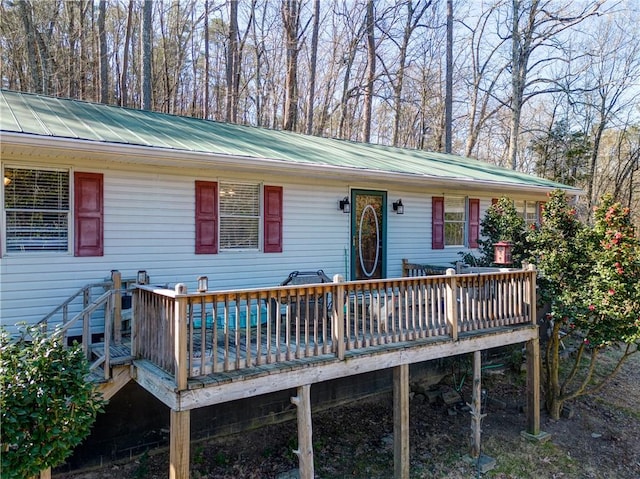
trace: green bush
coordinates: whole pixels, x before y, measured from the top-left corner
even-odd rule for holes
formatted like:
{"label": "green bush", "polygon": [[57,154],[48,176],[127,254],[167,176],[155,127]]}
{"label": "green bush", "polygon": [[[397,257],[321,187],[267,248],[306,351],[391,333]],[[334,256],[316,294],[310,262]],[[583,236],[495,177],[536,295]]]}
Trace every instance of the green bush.
{"label": "green bush", "polygon": [[460,253],[463,262],[473,266],[494,266],[494,244],[500,241],[509,241],[512,245],[512,260],[514,265],[520,265],[523,260],[527,259],[529,247],[525,221],[518,213],[512,200],[506,197],[501,197],[488,208],[480,224],[481,228],[478,243],[478,251],[480,255],[476,257],[471,252]]}
{"label": "green bush", "polygon": [[1,478],[6,479],[22,479],[36,475],[42,470],[62,464],[80,442],[88,435],[97,415],[104,403],[99,394],[95,392],[94,385],[87,381],[89,366],[81,348],[77,345],[65,347],[62,338],[56,335],[46,335],[36,327],[25,328],[21,340],[12,341],[5,330],[0,331],[0,404],[2,431],[1,442]]}
{"label": "green bush", "polygon": [[[640,241],[633,227],[629,210],[607,196],[594,209],[594,225],[584,225],[577,220],[575,210],[568,202],[565,192],[557,191],[549,195],[549,200],[544,207],[542,224],[530,232],[531,258],[538,268],[538,283],[541,300],[552,307],[547,319],[549,337],[543,356],[545,369],[544,388],[546,405],[553,418],[559,418],[564,403],[580,396],[596,393],[617,373],[625,360],[640,349]],[[597,367],[600,355],[610,347],[622,347],[624,352],[610,371],[601,371]],[[566,342],[575,345],[575,355],[564,359],[560,355],[560,345]]]}

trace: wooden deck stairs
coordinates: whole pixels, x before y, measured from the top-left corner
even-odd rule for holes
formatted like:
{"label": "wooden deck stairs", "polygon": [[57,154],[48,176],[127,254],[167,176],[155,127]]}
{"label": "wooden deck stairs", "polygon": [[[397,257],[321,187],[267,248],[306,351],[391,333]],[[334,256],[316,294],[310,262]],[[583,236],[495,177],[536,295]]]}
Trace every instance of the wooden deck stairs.
{"label": "wooden deck stairs", "polygon": [[104,367],[106,363],[105,344],[104,342],[94,344],[90,347],[93,364],[100,364],[92,369],[88,380],[94,383],[97,390],[107,400],[111,398],[133,379],[134,376],[132,363],[133,359],[131,352],[130,340],[126,339],[119,344],[109,346],[109,371],[105,372]]}
{"label": "wooden deck stairs", "polygon": [[[131,323],[131,310],[123,311],[122,302],[123,294],[129,292],[133,279],[122,281],[119,271],[113,270],[109,280],[85,285],[37,323],[54,334],[63,336],[66,345],[76,341],[80,343],[90,364],[88,379],[106,399],[110,399],[133,378],[133,360],[130,329]],[[122,328],[125,321],[129,328]]]}

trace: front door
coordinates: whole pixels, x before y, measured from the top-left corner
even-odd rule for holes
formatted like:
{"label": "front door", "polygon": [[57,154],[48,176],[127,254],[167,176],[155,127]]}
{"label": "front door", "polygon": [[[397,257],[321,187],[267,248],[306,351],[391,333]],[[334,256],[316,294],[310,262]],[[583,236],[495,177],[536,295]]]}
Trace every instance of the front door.
{"label": "front door", "polygon": [[385,192],[365,190],[352,190],[352,202],[351,233],[352,242],[351,251],[351,274],[353,280],[368,279],[382,279],[385,274],[385,255],[386,249],[385,245],[386,229],[385,224],[386,196]]}

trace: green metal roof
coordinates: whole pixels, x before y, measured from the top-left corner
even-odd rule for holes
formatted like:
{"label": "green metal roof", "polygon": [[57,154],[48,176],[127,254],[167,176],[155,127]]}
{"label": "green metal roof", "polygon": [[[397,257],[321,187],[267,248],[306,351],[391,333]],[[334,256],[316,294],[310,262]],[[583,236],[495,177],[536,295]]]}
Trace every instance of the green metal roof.
{"label": "green metal roof", "polygon": [[242,158],[277,160],[294,165],[327,166],[346,168],[354,172],[359,171],[385,172],[434,179],[455,179],[461,182],[478,181],[504,185],[546,189],[574,189],[561,184],[472,159],[455,155],[324,138],[262,128],[232,124],[87,102],[5,90],[0,90],[0,131],[48,137],[64,138],[117,145],[121,144]]}

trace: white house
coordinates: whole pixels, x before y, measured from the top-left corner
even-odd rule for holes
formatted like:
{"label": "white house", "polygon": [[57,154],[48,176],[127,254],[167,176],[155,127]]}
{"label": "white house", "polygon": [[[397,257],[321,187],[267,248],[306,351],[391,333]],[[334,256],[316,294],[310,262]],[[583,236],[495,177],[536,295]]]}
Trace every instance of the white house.
{"label": "white house", "polygon": [[[86,314],[80,314],[83,346],[87,348],[94,372],[102,368],[101,392],[110,398],[133,380],[170,410],[170,477],[189,477],[190,413],[207,415],[210,407],[237,400],[294,389],[299,424],[311,424],[310,388],[347,377],[393,370],[394,413],[394,458],[396,477],[409,477],[409,366],[459,354],[474,353],[474,407],[480,412],[480,351],[504,345],[527,344],[527,432],[539,435],[539,350],[536,317],[536,273],[531,269],[496,273],[402,278],[402,259],[447,267],[477,246],[480,221],[495,197],[511,196],[527,221],[536,221],[540,204],[557,187],[576,194],[570,187],[459,156],[343,141],[2,90],[0,94],[0,133],[2,182],[0,198],[0,322],[12,332],[19,321],[38,322],[55,310],[88,284],[104,283],[114,269],[133,280],[144,270],[154,284],[173,284],[174,289],[136,286],[132,334],[125,341],[120,335],[120,288],[111,288],[103,295],[104,319],[115,321],[94,344]],[[320,271],[337,279],[333,284],[276,288],[293,271]],[[299,428],[301,476],[313,477],[311,427]],[[480,421],[473,422],[475,452],[479,451]],[[208,288],[197,290],[197,277],[208,277]],[[253,325],[253,313],[262,320]]]}
{"label": "white house", "polygon": [[401,259],[446,266],[459,259],[458,253],[477,247],[479,222],[494,197],[511,196],[527,219],[535,221],[539,206],[549,191],[566,186],[468,158],[437,153],[344,141],[4,90],[0,92],[1,167],[2,171],[0,231],[0,320],[9,329],[18,321],[36,322],[83,285],[108,278],[110,270],[119,270],[125,278],[145,269],[154,283],[186,283],[192,291],[198,276],[208,275],[210,290],[278,285],[292,270],[322,270],[330,276],[338,273],[349,279],[385,278],[401,276]]}

